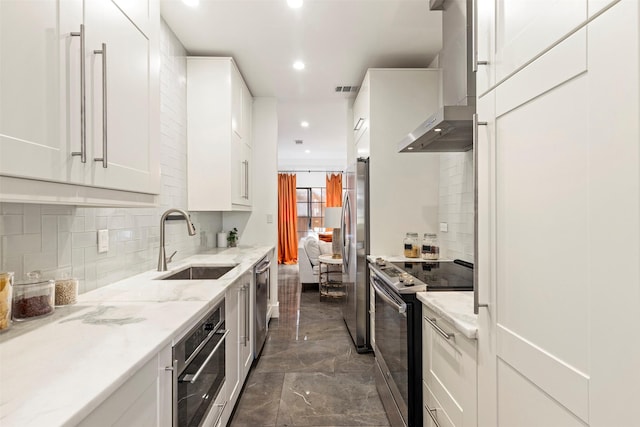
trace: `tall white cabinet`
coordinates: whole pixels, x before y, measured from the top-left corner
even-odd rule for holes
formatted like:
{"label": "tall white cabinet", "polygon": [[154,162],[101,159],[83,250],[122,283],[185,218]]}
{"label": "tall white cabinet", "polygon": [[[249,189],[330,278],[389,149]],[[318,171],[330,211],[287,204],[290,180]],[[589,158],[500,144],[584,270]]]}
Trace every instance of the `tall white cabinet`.
{"label": "tall white cabinet", "polygon": [[187,61],[188,156],[188,210],[201,211],[220,211],[251,210],[253,189],[251,184],[253,160],[252,155],[252,112],[253,98],[232,58],[212,57],[190,57]]}
{"label": "tall white cabinet", "polygon": [[[523,2],[505,4],[479,0],[479,19],[492,10],[496,37],[490,76],[478,76],[487,89],[478,99],[478,117],[488,125],[478,127],[479,183],[479,302],[488,306],[479,308],[478,367],[478,414],[480,426],[632,426],[640,419],[640,410],[634,399],[640,392],[640,345],[636,338],[640,332],[640,272],[637,267],[640,256],[640,175],[639,14],[638,3],[634,0],[615,2],[578,0],[565,2],[548,1],[549,9],[536,2],[538,8],[554,11],[542,17]],[[482,31],[478,45],[490,45],[490,31]],[[544,21],[548,27],[539,31],[534,32]]]}
{"label": "tall white cabinet", "polygon": [[0,75],[0,196],[4,201],[32,201],[85,204],[151,204],[159,190],[159,5],[157,0],[115,1],[44,0],[37,2],[1,2],[0,7],[0,46],[3,66]]}

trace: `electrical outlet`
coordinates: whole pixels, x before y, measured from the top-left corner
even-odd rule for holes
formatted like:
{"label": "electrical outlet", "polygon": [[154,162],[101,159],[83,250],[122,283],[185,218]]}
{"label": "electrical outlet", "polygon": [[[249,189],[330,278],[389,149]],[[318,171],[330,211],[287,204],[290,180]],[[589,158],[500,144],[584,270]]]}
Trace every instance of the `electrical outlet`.
{"label": "electrical outlet", "polygon": [[109,248],[109,234],[107,229],[102,229],[104,230],[98,230],[97,240],[98,242],[98,253],[103,253],[108,252]]}
{"label": "electrical outlet", "polygon": [[266,218],[267,222],[267,224],[272,224],[273,222],[273,214],[267,214]]}
{"label": "electrical outlet", "polygon": [[444,222],[441,222],[440,225],[440,231],[443,232],[448,232],[448,223]]}

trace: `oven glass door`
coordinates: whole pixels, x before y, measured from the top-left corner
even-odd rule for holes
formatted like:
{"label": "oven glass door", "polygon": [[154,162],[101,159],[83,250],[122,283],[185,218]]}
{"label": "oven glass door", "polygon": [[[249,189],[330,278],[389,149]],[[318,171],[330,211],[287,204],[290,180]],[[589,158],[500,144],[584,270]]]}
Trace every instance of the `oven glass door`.
{"label": "oven glass door", "polygon": [[388,372],[384,372],[388,384],[395,401],[405,421],[408,419],[408,343],[406,304],[395,294],[376,275],[371,275],[371,282],[376,293],[375,300],[375,332],[377,352],[376,357],[381,357]]}
{"label": "oven glass door", "polygon": [[215,400],[224,382],[225,376],[225,342],[226,334],[223,324],[220,328],[179,376],[177,383],[177,395],[178,427],[195,427],[199,426],[208,413],[211,405]]}

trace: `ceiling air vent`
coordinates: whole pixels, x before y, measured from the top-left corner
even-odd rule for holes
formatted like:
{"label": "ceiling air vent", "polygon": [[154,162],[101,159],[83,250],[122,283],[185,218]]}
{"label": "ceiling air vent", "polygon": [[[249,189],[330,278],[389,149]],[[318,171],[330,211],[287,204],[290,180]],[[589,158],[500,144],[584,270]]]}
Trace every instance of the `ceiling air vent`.
{"label": "ceiling air vent", "polygon": [[299,145],[303,144],[303,140],[301,139],[296,139],[295,142],[295,144]]}
{"label": "ceiling air vent", "polygon": [[359,88],[358,86],[336,86],[335,91],[337,93],[348,93],[357,92]]}

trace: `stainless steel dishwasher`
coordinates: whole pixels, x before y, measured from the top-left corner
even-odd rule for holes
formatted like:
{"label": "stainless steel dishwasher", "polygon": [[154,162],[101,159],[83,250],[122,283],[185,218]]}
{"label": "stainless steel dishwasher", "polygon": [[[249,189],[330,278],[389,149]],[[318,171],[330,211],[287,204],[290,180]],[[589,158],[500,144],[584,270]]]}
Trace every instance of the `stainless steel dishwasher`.
{"label": "stainless steel dishwasher", "polygon": [[267,308],[270,292],[270,274],[271,262],[267,254],[254,268],[255,282],[255,305],[254,344],[254,358],[258,359],[265,342],[268,327]]}

